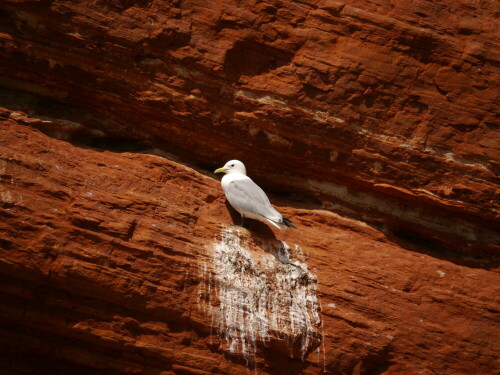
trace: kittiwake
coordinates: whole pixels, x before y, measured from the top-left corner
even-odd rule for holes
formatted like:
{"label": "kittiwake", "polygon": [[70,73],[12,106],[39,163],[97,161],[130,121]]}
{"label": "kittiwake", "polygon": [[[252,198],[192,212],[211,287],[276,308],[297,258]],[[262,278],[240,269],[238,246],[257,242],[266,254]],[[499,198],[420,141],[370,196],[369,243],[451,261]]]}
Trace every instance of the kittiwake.
{"label": "kittiwake", "polygon": [[226,163],[224,167],[218,169],[213,173],[226,173],[221,181],[221,184],[227,199],[233,208],[241,214],[242,218],[242,226],[244,218],[254,219],[271,224],[280,229],[287,229],[287,227],[296,228],[292,225],[291,221],[283,217],[276,209],[272,207],[268,198],[264,191],[251,179],[246,174],[246,169],[243,163],[237,160],[231,160]]}

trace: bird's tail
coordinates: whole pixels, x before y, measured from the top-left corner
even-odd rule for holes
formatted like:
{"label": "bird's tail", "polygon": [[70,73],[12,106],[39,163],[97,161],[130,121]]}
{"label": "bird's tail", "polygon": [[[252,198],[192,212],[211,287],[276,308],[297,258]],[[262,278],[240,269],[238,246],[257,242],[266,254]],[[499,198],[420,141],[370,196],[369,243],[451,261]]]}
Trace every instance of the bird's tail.
{"label": "bird's tail", "polygon": [[287,226],[288,227],[295,229],[297,229],[292,223],[289,219],[285,218],[283,218],[283,224]]}
{"label": "bird's tail", "polygon": [[286,230],[288,226],[289,227],[292,228],[297,229],[291,222],[289,219],[283,218],[282,221],[279,222],[268,219],[265,219],[267,222],[280,229],[282,229]]}

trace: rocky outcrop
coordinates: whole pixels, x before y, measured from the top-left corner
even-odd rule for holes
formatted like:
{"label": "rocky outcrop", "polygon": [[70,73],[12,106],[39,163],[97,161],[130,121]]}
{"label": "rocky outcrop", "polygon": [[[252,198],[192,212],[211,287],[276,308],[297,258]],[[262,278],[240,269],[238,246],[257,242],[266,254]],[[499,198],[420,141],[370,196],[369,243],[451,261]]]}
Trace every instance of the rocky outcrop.
{"label": "rocky outcrop", "polygon": [[[0,1],[0,315],[0,366],[8,373],[125,373],[164,374],[241,373],[255,369],[260,373],[405,374],[445,374],[496,373],[498,355],[496,286],[498,282],[498,168],[496,83],[498,78],[498,43],[495,33],[495,2],[404,2],[270,1],[101,1]],[[252,177],[270,193],[273,201],[300,229],[277,232],[257,223],[251,231],[231,226],[231,212],[211,171],[233,157],[244,161]]]}
{"label": "rocky outcrop", "polygon": [[499,240],[494,230],[499,208],[495,177],[498,172],[495,119],[498,48],[494,25],[496,2],[486,1],[477,6],[451,1],[436,3],[429,1],[389,3],[318,1],[280,2],[229,1],[208,3],[204,1],[80,1],[3,1],[2,10],[0,75],[4,86],[34,92],[77,107],[70,111],[57,103],[50,105],[57,114],[69,111],[87,126],[115,137],[126,136],[169,151],[210,169],[231,158],[243,159],[261,182],[276,189],[316,195],[333,203],[339,209],[380,227],[390,227],[397,236],[416,238],[475,256],[490,256],[496,252],[491,243]]}
{"label": "rocky outcrop", "polygon": [[455,264],[452,257],[440,259],[423,248],[406,248],[362,222],[345,218],[326,210],[295,208],[293,201],[274,199],[283,213],[292,218],[299,229],[273,232],[262,224],[249,230],[230,226],[231,221],[219,183],[209,175],[158,156],[86,149],[53,139],[23,124],[47,121],[4,109],[0,129],[1,259],[1,327],[2,367],[13,373],[229,373],[242,373],[247,368],[263,373],[406,373],[492,373],[495,365],[498,306],[495,291],[499,274],[486,269]]}

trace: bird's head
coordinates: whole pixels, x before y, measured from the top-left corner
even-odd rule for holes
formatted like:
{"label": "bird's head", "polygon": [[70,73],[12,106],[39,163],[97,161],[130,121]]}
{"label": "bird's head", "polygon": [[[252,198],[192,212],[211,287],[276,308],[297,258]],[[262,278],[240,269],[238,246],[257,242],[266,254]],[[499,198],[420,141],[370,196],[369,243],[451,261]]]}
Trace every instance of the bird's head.
{"label": "bird's head", "polygon": [[216,173],[224,173],[228,174],[233,173],[238,173],[246,175],[246,169],[244,165],[241,161],[237,160],[232,160],[227,162],[224,166],[224,167],[218,169],[213,172]]}

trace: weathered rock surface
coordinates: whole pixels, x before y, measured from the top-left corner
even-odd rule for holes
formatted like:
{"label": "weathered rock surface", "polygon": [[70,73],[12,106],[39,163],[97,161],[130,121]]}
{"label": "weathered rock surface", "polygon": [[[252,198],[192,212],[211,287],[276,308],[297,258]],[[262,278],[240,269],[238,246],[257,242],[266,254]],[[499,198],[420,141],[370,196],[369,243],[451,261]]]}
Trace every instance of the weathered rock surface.
{"label": "weathered rock surface", "polygon": [[[334,203],[338,209],[381,227],[387,226],[406,237],[420,237],[475,256],[490,256],[498,250],[490,244],[497,241],[498,191],[495,179],[498,172],[497,94],[499,47],[495,16],[497,1],[470,2],[450,0],[438,3],[426,0],[389,2],[360,0],[348,3],[310,0],[296,2],[218,1],[21,1],[2,1],[0,36],[0,75],[4,86],[36,93],[64,102],[52,104],[49,111],[79,118],[79,122],[113,136],[130,137],[173,152],[210,169],[231,158],[243,159],[261,182],[278,189],[317,195]],[[80,113],[66,113],[68,104],[79,107]]]}
{"label": "weathered rock surface", "polygon": [[[267,1],[106,1],[18,0],[0,2],[0,369],[5,373],[81,374],[187,374],[256,372],[278,374],[492,374],[498,372],[498,159],[497,93],[499,46],[495,23],[497,2],[439,1]],[[300,229],[277,232],[258,224],[251,231],[230,226],[232,220],[217,180],[209,172],[231,158],[243,159],[252,177],[273,194],[271,199]]]}
{"label": "weathered rock surface", "polygon": [[21,123],[41,121],[17,112],[3,110],[0,131],[1,257],[0,338],[3,367],[7,373],[126,373],[163,374],[242,373],[246,367],[262,373],[330,373],[334,374],[419,373],[451,374],[494,373],[498,352],[498,274],[486,269],[463,266],[415,249],[405,249],[368,225],[324,210],[293,208],[283,200],[278,208],[293,219],[299,230],[274,232],[262,225],[250,231],[233,227],[218,182],[211,177],[158,156],[84,149],[49,137]]}

